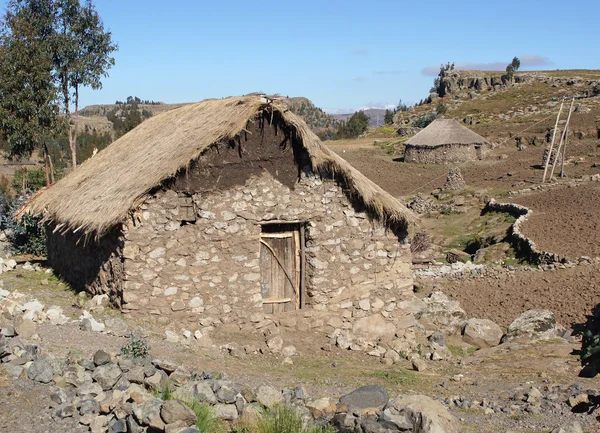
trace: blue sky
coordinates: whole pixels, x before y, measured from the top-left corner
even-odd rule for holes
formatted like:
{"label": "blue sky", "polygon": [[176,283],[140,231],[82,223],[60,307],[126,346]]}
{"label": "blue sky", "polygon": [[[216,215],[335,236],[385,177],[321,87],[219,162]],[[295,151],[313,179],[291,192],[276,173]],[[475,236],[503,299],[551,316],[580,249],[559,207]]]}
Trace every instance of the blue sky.
{"label": "blue sky", "polygon": [[522,59],[522,69],[595,69],[600,67],[600,59],[593,48],[600,35],[596,21],[600,8],[596,1],[573,1],[569,2],[524,0],[517,2],[455,1],[351,1],[329,0],[291,2],[287,1],[123,0],[94,0],[96,7],[120,48],[115,56],[116,62],[101,91],[84,90],[81,94],[82,106],[95,103],[112,103],[132,95],[169,103],[194,101],[258,91],[308,97],[318,106],[328,110],[350,111],[363,107],[382,107],[399,101],[415,102],[427,95],[439,63],[449,61],[468,68],[492,68],[505,65],[516,55]]}

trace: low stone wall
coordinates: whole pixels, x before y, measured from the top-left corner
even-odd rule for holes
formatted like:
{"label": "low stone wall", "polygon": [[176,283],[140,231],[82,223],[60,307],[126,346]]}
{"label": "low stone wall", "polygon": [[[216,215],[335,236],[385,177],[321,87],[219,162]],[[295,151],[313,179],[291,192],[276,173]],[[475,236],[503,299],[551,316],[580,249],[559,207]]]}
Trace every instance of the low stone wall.
{"label": "low stone wall", "polygon": [[404,158],[404,162],[412,163],[431,164],[443,164],[458,163],[462,162],[482,159],[485,152],[484,146],[466,145],[452,144],[430,147],[418,146],[407,144],[405,149]]}
{"label": "low stone wall", "polygon": [[565,263],[567,260],[554,253],[549,252],[538,249],[533,241],[525,236],[521,231],[521,224],[531,216],[532,210],[521,205],[510,203],[501,203],[491,198],[484,209],[485,212],[492,211],[509,213],[517,219],[510,228],[510,240],[515,250],[518,254],[527,258],[532,263],[542,265],[548,265],[556,263]]}
{"label": "low stone wall", "polygon": [[55,226],[50,224],[46,227],[47,241],[47,255],[48,261],[57,274],[72,286],[75,290],[88,292],[92,294],[108,294],[111,300],[115,305],[120,306],[121,300],[124,271],[121,254],[123,247],[123,239],[118,229],[112,230],[98,240],[92,239],[87,240],[79,235],[68,232],[64,234],[53,233]]}

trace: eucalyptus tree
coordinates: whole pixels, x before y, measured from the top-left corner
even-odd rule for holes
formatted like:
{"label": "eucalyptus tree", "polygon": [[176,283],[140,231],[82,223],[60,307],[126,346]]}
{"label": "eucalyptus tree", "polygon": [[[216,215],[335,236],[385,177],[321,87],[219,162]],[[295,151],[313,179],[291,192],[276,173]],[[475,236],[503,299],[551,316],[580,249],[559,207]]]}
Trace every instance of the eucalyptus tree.
{"label": "eucalyptus tree", "polygon": [[46,179],[49,184],[52,179],[52,164],[47,151],[46,142],[52,135],[64,133],[65,127],[64,119],[59,116],[59,107],[53,72],[54,72],[52,39],[53,29],[53,12],[50,2],[42,0],[29,0],[27,7],[23,7],[23,1],[10,1],[0,26],[0,130],[9,147],[10,158],[29,157],[35,149],[43,149],[46,168]]}
{"label": "eucalyptus tree", "polygon": [[[84,4],[77,0],[54,0],[54,18],[53,53],[54,71],[60,92],[64,112],[71,125],[69,129],[69,142],[73,169],[77,166],[76,144],[78,129],[79,93],[81,88],[88,87],[97,90],[102,88],[102,78],[108,76],[108,71],[115,63],[112,53],[118,49],[117,44],[113,42],[111,32],[104,29],[104,25],[91,0],[86,0]],[[73,103],[75,111],[74,119],[71,115],[71,107]]]}

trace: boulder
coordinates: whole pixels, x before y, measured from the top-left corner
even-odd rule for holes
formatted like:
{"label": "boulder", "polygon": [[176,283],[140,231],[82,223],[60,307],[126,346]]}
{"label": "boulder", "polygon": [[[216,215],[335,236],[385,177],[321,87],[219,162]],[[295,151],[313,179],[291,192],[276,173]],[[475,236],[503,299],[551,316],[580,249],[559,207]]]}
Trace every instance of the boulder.
{"label": "boulder", "polygon": [[191,425],[195,423],[197,419],[195,414],[189,407],[182,403],[176,400],[170,400],[165,402],[164,402],[161,408],[160,414],[163,420],[167,424],[171,424],[180,421],[184,422],[187,426]]}
{"label": "boulder", "polygon": [[423,299],[423,308],[414,315],[418,320],[427,330],[437,330],[444,331],[448,334],[458,333],[462,329],[462,325],[466,317],[466,313],[460,306],[459,301],[451,301],[443,292],[433,292],[428,297]]}
{"label": "boulder", "polygon": [[31,338],[37,331],[36,325],[33,320],[22,317],[17,317],[14,322],[14,329],[17,334],[22,338],[27,339]]}
{"label": "boulder", "polygon": [[464,341],[478,348],[491,347],[497,346],[502,338],[503,332],[501,328],[493,321],[486,319],[473,319],[468,319],[462,332]]}
{"label": "boulder", "polygon": [[457,250],[458,249],[453,249],[448,251],[447,250],[446,257],[447,262],[451,264],[460,262],[465,263],[471,260],[471,255],[463,251]]}
{"label": "boulder", "polygon": [[558,337],[558,331],[555,317],[553,312],[548,310],[528,310],[518,317],[510,324],[507,332],[502,339],[502,343],[522,339],[535,341],[538,340],[546,340]]}
{"label": "boulder", "polygon": [[281,392],[272,387],[268,385],[262,385],[257,388],[256,393],[256,400],[261,404],[267,408],[271,408],[277,405],[284,404],[285,400]]}
{"label": "boulder", "polygon": [[455,417],[442,405],[429,397],[422,395],[417,395],[403,396],[401,395],[389,401],[386,409],[388,416],[399,415],[404,415],[411,424],[414,433],[457,433],[461,430],[459,424]]}
{"label": "boulder", "polygon": [[345,395],[340,398],[340,405],[345,405],[351,408],[355,408],[360,410],[371,409],[381,410],[388,403],[389,399],[388,393],[384,387],[379,385],[368,385],[359,388]]}
{"label": "boulder", "polygon": [[378,313],[358,319],[354,324],[352,332],[357,337],[361,337],[368,341],[375,341],[381,339],[388,339],[390,340],[394,338],[396,331],[396,327],[390,322],[385,319],[382,315]]}
{"label": "boulder", "polygon": [[43,383],[48,383],[52,380],[54,376],[54,372],[53,368],[49,362],[44,359],[38,359],[31,364],[28,369],[27,376],[30,380],[34,380]]}
{"label": "boulder", "polygon": [[134,402],[132,405],[133,413],[135,418],[140,425],[150,425],[151,422],[158,417],[160,418],[160,414],[162,406],[162,400],[155,398],[151,398],[139,404]]}
{"label": "boulder", "polygon": [[99,366],[107,364],[111,361],[111,356],[102,350],[97,350],[99,351],[96,351],[93,357],[94,365]]}
{"label": "boulder", "polygon": [[104,391],[111,389],[117,382],[121,378],[122,372],[118,365],[113,363],[107,363],[109,364],[102,365],[96,368],[92,374],[92,378],[101,386]]}

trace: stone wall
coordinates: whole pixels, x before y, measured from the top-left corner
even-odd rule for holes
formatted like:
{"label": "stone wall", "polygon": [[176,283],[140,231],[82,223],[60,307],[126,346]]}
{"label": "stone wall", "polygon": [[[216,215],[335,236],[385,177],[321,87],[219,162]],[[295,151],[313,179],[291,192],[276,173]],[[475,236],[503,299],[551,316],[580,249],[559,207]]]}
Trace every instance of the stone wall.
{"label": "stone wall", "polygon": [[412,163],[431,164],[443,164],[456,163],[474,160],[478,160],[482,159],[488,146],[484,145],[479,146],[471,145],[466,145],[451,144],[432,147],[417,146],[411,145],[406,145],[404,156],[404,162]]}
{"label": "stone wall", "polygon": [[483,211],[507,212],[516,218],[510,229],[509,238],[512,245],[515,250],[520,256],[525,257],[531,263],[542,265],[548,265],[561,262],[566,262],[567,260],[553,253],[538,249],[534,242],[521,232],[521,225],[532,215],[532,210],[526,207],[517,204],[509,203],[501,203],[491,199],[487,204]]}
{"label": "stone wall", "polygon": [[69,232],[63,234],[53,233],[54,225],[48,225],[46,229],[47,239],[48,260],[55,272],[71,285],[75,289],[79,291],[86,291],[94,295],[107,293],[115,305],[119,306],[121,302],[123,275],[124,275],[122,255],[123,239],[118,229],[112,230],[99,239],[86,239],[80,235]]}
{"label": "stone wall", "polygon": [[261,224],[276,221],[306,221],[306,308],[293,314],[296,325],[303,329],[319,328],[334,319],[333,327],[374,312],[389,316],[412,296],[412,277],[409,245],[400,241],[397,235],[352,206],[341,186],[305,172],[293,190],[283,185],[267,173],[252,176],[245,184],[207,194],[193,194],[198,218],[194,224],[181,224],[179,220],[178,194],[171,190],[159,191],[143,205],[137,222],[129,224],[125,232],[125,275],[124,311],[133,315],[150,315],[165,324],[176,324],[195,329],[233,322],[259,328],[264,321],[260,281],[259,259]]}

